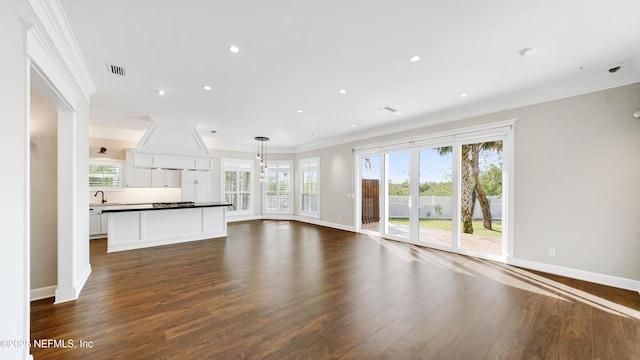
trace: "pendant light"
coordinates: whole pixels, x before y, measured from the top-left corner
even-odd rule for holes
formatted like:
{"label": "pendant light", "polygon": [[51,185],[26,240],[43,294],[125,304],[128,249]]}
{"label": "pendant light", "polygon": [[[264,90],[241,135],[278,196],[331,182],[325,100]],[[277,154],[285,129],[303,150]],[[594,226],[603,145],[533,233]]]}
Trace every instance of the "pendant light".
{"label": "pendant light", "polygon": [[257,158],[259,162],[261,170],[260,178],[260,182],[264,182],[266,177],[267,169],[267,155],[266,142],[270,140],[268,137],[258,136],[254,139],[259,142]]}

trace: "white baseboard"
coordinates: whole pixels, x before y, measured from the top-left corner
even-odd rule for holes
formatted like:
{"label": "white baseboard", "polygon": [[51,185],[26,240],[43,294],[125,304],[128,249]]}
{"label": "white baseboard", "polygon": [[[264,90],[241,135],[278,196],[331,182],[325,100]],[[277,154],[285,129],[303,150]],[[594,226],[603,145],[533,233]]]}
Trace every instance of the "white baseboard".
{"label": "white baseboard", "polygon": [[65,302],[77,300],[83,288],[91,273],[92,269],[90,264],[88,264],[83,273],[75,283],[72,288],[72,294],[68,294],[65,298],[57,291],[60,289],[56,289],[55,299],[54,304],[64,303]]}
{"label": "white baseboard", "polygon": [[507,258],[507,264],[529,269],[567,277],[599,284],[640,292],[640,281],[636,280],[597,273],[576,269],[555,265],[542,263],[528,260],[513,258]]}
{"label": "white baseboard", "polygon": [[351,226],[324,221],[318,218],[288,214],[268,214],[264,215],[247,215],[227,216],[227,223],[254,220],[290,220],[313,224],[347,231],[355,232],[355,227]]}
{"label": "white baseboard", "polygon": [[294,216],[293,219],[302,222],[323,226],[337,229],[346,231],[355,232],[355,227],[346,225],[340,224],[324,221],[318,218],[309,217],[301,216]]}
{"label": "white baseboard", "polygon": [[227,215],[226,219],[228,223],[244,221],[257,220],[258,220],[265,218],[261,215],[235,215],[231,216]]}
{"label": "white baseboard", "polygon": [[30,294],[30,300],[33,301],[39,300],[52,297],[55,297],[55,292],[57,288],[57,285],[53,285],[51,286],[44,287],[33,289],[31,289]]}
{"label": "white baseboard", "polygon": [[76,283],[74,287],[76,299],[79,297],[80,293],[89,277],[92,271],[91,265],[89,264],[88,264],[83,273]]}

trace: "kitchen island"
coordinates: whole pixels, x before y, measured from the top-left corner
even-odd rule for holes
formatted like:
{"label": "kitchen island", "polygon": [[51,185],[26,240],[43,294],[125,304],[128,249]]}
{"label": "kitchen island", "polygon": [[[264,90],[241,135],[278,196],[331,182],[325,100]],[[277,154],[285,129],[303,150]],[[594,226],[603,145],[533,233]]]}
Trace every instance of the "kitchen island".
{"label": "kitchen island", "polygon": [[108,214],[108,247],[107,252],[112,252],[135,249],[227,236],[226,208],[232,204],[220,202],[197,203],[189,202],[178,202],[174,203],[163,203],[141,204],[106,206],[101,212]]}

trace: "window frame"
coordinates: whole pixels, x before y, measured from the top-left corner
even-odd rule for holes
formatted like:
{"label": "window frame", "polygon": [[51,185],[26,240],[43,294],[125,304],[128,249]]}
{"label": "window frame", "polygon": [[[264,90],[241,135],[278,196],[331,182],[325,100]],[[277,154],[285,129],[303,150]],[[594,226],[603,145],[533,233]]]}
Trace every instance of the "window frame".
{"label": "window frame", "polygon": [[[94,158],[90,158],[88,164],[89,165],[87,171],[90,191],[123,191],[125,184],[124,185],[125,179],[125,161],[116,159]],[[119,168],[118,181],[118,185],[114,186],[92,186],[90,179],[94,173],[91,172],[91,166],[115,166]]]}
{"label": "window frame", "polygon": [[[267,161],[267,176],[262,188],[262,194],[263,214],[293,214],[295,206],[294,197],[295,192],[294,179],[294,174],[293,161],[289,160],[281,160],[277,161]],[[276,174],[287,173],[289,177],[289,188],[288,195],[289,209],[284,209],[280,208],[280,201],[277,199],[278,209],[268,209],[267,206],[268,205],[267,196],[269,192],[268,189],[269,173],[276,171]],[[281,195],[280,190],[280,184],[279,179],[279,175],[277,178],[275,195],[279,197]]]}
{"label": "window frame", "polygon": [[[320,162],[320,157],[311,157],[311,158],[298,159],[297,176],[297,184],[299,184],[297,192],[298,214],[302,216],[306,216],[320,218],[321,202],[321,197]],[[315,171],[316,175],[316,191],[314,192],[309,191],[305,193],[304,175],[304,171]],[[303,209],[304,203],[303,199],[306,194],[312,194],[316,196],[317,210],[313,211]]]}
{"label": "window frame", "polygon": [[227,201],[227,194],[232,192],[227,192],[226,175],[227,172],[231,171],[235,172],[236,180],[237,184],[240,184],[240,172],[249,172],[249,191],[241,191],[238,185],[233,193],[236,195],[236,199],[238,199],[240,194],[249,193],[248,208],[241,210],[233,210],[230,207],[227,211],[227,215],[240,215],[255,214],[255,204],[254,206],[256,190],[254,174],[255,174],[255,160],[239,159],[222,159],[221,168],[221,193],[224,201]]}

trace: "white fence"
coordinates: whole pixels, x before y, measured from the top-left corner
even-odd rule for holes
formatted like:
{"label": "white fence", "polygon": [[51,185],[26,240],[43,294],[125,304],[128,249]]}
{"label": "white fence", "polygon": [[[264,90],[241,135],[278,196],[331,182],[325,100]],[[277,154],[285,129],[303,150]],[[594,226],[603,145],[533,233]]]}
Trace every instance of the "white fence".
{"label": "white fence", "polygon": [[[451,219],[453,212],[452,197],[438,196],[421,196],[419,201],[420,213],[420,218],[447,219]],[[394,218],[409,218],[409,196],[389,196],[389,217]],[[492,219],[498,220],[502,220],[502,201],[501,197],[493,196],[489,196]],[[482,219],[482,211],[479,203],[476,199],[473,218],[478,219]]]}

